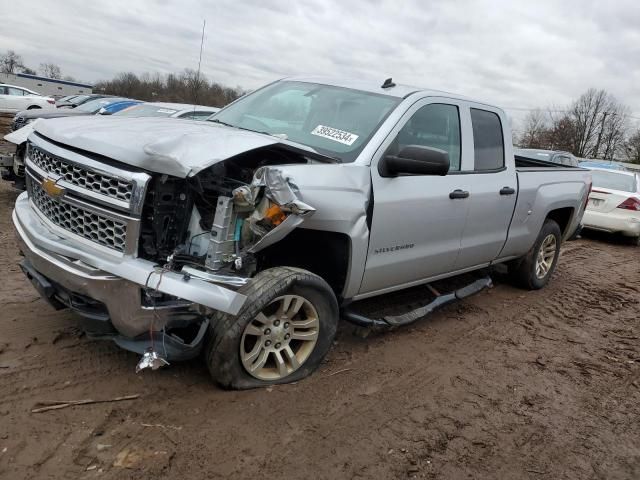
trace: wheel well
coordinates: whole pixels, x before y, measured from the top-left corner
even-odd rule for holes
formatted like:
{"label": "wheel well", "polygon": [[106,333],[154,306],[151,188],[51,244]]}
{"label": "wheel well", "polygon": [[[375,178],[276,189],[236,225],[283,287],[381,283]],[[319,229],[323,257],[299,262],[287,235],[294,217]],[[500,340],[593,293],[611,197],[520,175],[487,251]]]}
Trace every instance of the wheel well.
{"label": "wheel well", "polygon": [[28,107],[27,110],[36,109],[41,109],[41,107],[37,105],[32,105]]}
{"label": "wheel well", "polygon": [[563,236],[564,236],[568,227],[574,211],[573,207],[566,207],[550,211],[546,217],[555,221],[559,226]]}
{"label": "wheel well", "polygon": [[350,246],[350,238],[345,234],[299,228],[289,234],[284,239],[256,254],[258,262],[258,270],[280,266],[291,266],[305,269],[321,277],[330,285],[337,297],[342,293],[345,283],[349,264]]}

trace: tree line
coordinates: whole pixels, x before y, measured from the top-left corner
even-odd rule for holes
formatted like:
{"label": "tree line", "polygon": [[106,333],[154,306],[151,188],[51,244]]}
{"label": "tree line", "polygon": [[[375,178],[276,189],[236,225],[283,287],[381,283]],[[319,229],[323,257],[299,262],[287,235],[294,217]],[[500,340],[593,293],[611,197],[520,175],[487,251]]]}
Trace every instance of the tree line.
{"label": "tree line", "polygon": [[539,109],[530,111],[525,118],[522,133],[515,141],[521,148],[531,148],[568,151],[581,158],[614,160],[612,159],[624,160],[634,163],[640,163],[640,128],[631,128],[629,124],[630,116],[629,108],[617,101],[615,97],[604,90],[591,88],[581,95],[567,107],[561,110],[550,108],[545,110]]}
{"label": "tree line", "polygon": [[93,91],[147,101],[160,101],[197,104],[217,107],[221,107],[231,102],[245,93],[240,87],[232,88],[209,80],[194,70],[186,69],[181,73],[162,75],[145,73],[141,75],[129,72],[117,74],[113,79],[96,83]]}
{"label": "tree line", "polygon": [[[226,105],[245,93],[240,87],[231,88],[215,82],[211,82],[198,72],[191,69],[185,69],[182,73],[164,75],[147,73],[140,75],[130,72],[118,73],[113,79],[97,82],[94,87],[95,92],[103,93],[146,101],[160,101],[198,104],[219,107]],[[20,73],[35,74],[39,73],[48,78],[74,81],[73,76],[63,76],[61,68],[53,63],[44,63],[40,64],[38,71],[26,66],[22,56],[11,50],[0,56],[0,72],[13,74]]]}

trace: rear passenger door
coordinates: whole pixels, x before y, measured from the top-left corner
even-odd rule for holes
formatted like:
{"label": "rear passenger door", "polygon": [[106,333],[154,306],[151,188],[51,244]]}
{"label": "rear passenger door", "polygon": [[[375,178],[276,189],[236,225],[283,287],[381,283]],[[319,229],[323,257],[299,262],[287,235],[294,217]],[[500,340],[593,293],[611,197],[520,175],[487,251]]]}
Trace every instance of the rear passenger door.
{"label": "rear passenger door", "polygon": [[513,160],[507,162],[507,155],[511,155],[512,148],[505,148],[505,142],[512,142],[511,138],[505,138],[505,129],[503,123],[507,121],[500,112],[484,106],[475,106],[471,104],[467,110],[472,125],[473,143],[473,169],[466,171],[461,171],[459,175],[466,176],[471,180],[469,194],[469,212],[462,235],[460,252],[454,266],[455,270],[464,269],[489,263],[496,258],[506,242],[509,227],[516,203],[518,189],[516,172]]}

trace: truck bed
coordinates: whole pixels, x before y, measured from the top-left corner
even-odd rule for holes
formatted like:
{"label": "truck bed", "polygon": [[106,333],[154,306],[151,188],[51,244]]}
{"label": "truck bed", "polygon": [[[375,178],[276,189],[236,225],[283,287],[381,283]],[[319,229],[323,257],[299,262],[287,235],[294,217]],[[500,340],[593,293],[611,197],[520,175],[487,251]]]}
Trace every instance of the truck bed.
{"label": "truck bed", "polygon": [[514,154],[515,164],[517,171],[542,171],[552,169],[555,171],[560,170],[568,170],[572,171],[581,170],[585,170],[580,167],[575,167],[547,161],[534,159]]}
{"label": "truck bed", "polygon": [[[589,169],[574,167],[543,161],[533,160],[516,156],[516,166],[518,185],[518,197],[509,232],[509,237],[502,253],[502,257],[518,256],[520,252],[528,249],[540,230],[545,217],[541,212],[565,208],[569,205],[583,205],[591,182]],[[569,223],[574,223],[573,227],[577,226],[573,215],[581,216],[582,212],[572,211]],[[564,233],[568,236],[576,229],[572,228]]]}

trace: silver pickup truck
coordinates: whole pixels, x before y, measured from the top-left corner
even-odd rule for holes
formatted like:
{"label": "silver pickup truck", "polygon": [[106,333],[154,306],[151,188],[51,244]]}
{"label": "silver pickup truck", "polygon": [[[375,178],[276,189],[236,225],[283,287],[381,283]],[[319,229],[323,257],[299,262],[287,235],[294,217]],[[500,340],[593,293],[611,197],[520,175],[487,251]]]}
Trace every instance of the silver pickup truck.
{"label": "silver pickup truck", "polygon": [[468,295],[489,284],[482,278],[406,314],[372,319],[353,310],[359,300],[504,263],[517,283],[532,290],[545,286],[554,271],[562,244],[580,224],[591,183],[589,171],[514,156],[508,119],[501,109],[456,95],[394,84],[391,78],[383,83],[332,81],[322,78],[295,78],[274,82],[230,104],[206,123],[164,119],[71,118],[42,121],[29,136],[26,157],[27,191],[17,199],[13,219],[24,257],[20,266],[38,290],[56,308],[70,308],[82,315],[88,333],[112,339],[123,348],[141,353],[140,369],[203,354],[214,379],[227,388],[246,388],[299,380],[314,371],[330,348],[340,316],[363,326],[392,327],[413,322],[441,304]]}

